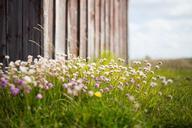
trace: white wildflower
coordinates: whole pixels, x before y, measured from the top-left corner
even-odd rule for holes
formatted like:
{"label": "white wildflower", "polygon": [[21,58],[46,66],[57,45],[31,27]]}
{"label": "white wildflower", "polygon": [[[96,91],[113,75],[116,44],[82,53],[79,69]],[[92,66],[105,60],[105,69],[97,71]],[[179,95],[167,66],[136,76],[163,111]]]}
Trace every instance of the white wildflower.
{"label": "white wildflower", "polygon": [[23,78],[27,83],[31,83],[32,81],[31,77],[27,76],[24,76]]}
{"label": "white wildflower", "polygon": [[88,95],[92,97],[94,94],[94,92],[92,91],[88,91]]}

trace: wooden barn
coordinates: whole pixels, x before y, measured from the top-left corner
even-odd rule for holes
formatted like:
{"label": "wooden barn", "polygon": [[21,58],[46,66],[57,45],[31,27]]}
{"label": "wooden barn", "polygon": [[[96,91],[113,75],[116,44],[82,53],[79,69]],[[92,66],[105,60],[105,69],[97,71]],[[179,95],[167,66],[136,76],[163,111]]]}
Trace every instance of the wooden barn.
{"label": "wooden barn", "polygon": [[3,61],[5,55],[9,55],[11,60],[22,59],[26,59],[27,56],[30,55],[36,56],[40,54],[46,57],[54,57],[58,53],[72,54],[76,56],[87,57],[97,57],[104,51],[110,51],[119,57],[123,58],[127,60],[128,58],[128,0],[0,0],[0,61]]}

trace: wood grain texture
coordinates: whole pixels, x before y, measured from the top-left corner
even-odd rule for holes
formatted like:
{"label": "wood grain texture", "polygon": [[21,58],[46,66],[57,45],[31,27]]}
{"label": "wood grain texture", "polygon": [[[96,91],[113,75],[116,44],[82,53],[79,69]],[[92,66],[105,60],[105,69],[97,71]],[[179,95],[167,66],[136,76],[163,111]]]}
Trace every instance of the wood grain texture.
{"label": "wood grain texture", "polygon": [[54,36],[53,38],[54,33],[53,35],[54,30],[53,25],[54,27],[53,20],[54,22],[53,16],[54,18],[54,4],[53,2],[55,1],[51,0],[43,0],[44,14],[44,26],[43,24],[44,28],[44,56],[47,57],[51,58],[53,57],[54,47],[53,42],[54,44]]}
{"label": "wood grain texture", "polygon": [[55,25],[56,29],[55,33],[56,31],[55,36],[56,36],[55,39],[55,50],[57,55],[57,53],[61,54],[65,54],[66,46],[66,0],[56,0],[56,23]]}
{"label": "wood grain texture", "polygon": [[12,0],[8,0],[7,3],[9,8],[7,10],[7,22],[8,26],[7,31],[7,53],[10,57],[11,61],[12,60],[22,59],[23,58],[22,49],[22,1]]}
{"label": "wood grain texture", "polygon": [[80,34],[79,32],[80,36],[80,47],[79,51],[80,57],[85,58],[87,57],[87,0],[80,0]]}
{"label": "wood grain texture", "polygon": [[41,53],[42,48],[41,44],[42,40],[41,40],[43,32],[42,28],[39,27],[41,26],[37,26],[42,24],[41,19],[42,15],[41,6],[42,8],[41,2],[34,0],[23,0],[23,14],[22,18],[23,22],[23,29],[22,27],[23,34],[23,58],[26,59],[28,55],[32,55],[35,57]]}
{"label": "wood grain texture", "polygon": [[119,25],[119,50],[120,48],[119,53],[119,57],[123,58],[124,55],[123,54],[124,49],[123,45],[124,47],[123,42],[124,44],[123,37],[123,27],[125,27],[125,25],[123,23],[123,19],[121,18],[124,18],[126,13],[124,12],[122,11],[124,11],[123,6],[124,8],[123,3],[124,5],[124,0],[120,0],[119,3],[119,21],[118,19]]}
{"label": "wood grain texture", "polygon": [[52,58],[55,50],[58,53],[63,53],[72,54],[75,56],[80,56],[84,58],[88,57],[98,57],[102,52],[111,50],[116,56],[123,58],[127,60],[128,58],[128,0],[19,0],[2,0],[0,3],[0,25],[1,29],[0,34],[0,56],[4,54],[10,54],[11,60],[22,59],[26,59],[29,54],[35,56],[39,54]]}
{"label": "wood grain texture", "polygon": [[125,42],[126,40],[125,46],[126,44],[126,57],[125,61],[128,65],[129,61],[129,43],[128,39],[129,35],[129,27],[128,23],[129,19],[128,21],[129,15],[129,0],[125,0],[125,7],[126,5],[125,9],[126,13],[125,26],[126,26],[125,31],[126,35],[124,35],[125,40],[124,38]]}
{"label": "wood grain texture", "polygon": [[126,60],[127,60],[128,56],[128,52],[127,54],[128,49],[127,46],[128,40],[127,35],[128,37],[128,32],[127,28],[128,30],[127,26],[128,28],[127,23],[128,19],[128,15],[127,10],[128,12],[127,7],[127,0],[122,0],[121,3],[121,18],[120,16],[121,22],[121,28],[120,26],[121,30],[120,34],[121,36],[121,50],[122,48],[121,52],[121,56],[119,57],[121,57]]}
{"label": "wood grain texture", "polygon": [[100,51],[101,53],[104,52],[105,48],[105,4],[106,0],[101,0],[101,10],[100,8],[101,12],[101,17],[100,21],[101,23],[100,38],[101,38],[100,41]]}
{"label": "wood grain texture", "polygon": [[110,4],[111,0],[107,0],[105,4],[105,50],[108,51],[109,51],[110,45],[110,22],[109,24],[110,18]]}
{"label": "wood grain texture", "polygon": [[114,19],[115,17],[114,22],[114,43],[115,51],[114,51],[117,57],[118,56],[119,56],[120,47],[119,46],[119,34],[120,36],[119,27],[119,0],[114,0]]}
{"label": "wood grain texture", "polygon": [[113,54],[115,51],[114,37],[114,0],[110,0],[110,50]]}
{"label": "wood grain texture", "polygon": [[78,15],[77,10],[77,8],[78,0],[69,0],[68,3],[68,43],[69,53],[75,56],[78,56],[78,44],[77,46],[78,42],[78,29],[77,31],[78,26],[77,13]]}
{"label": "wood grain texture", "polygon": [[101,0],[96,0],[95,3],[95,34],[94,32],[95,36],[94,34],[95,40],[94,45],[95,43],[94,48],[94,50],[95,54],[94,52],[95,57],[99,57],[99,52],[100,52],[99,48],[100,42],[100,10],[101,2],[100,4]]}
{"label": "wood grain texture", "polygon": [[95,34],[95,19],[94,21],[95,17],[95,0],[88,0],[88,57],[94,57],[94,47],[95,41],[94,37],[95,39],[94,35],[95,36],[94,32]]}
{"label": "wood grain texture", "polygon": [[0,29],[1,27],[0,34],[0,62],[4,62],[4,57],[6,54],[6,2],[5,0],[1,0],[0,3]]}

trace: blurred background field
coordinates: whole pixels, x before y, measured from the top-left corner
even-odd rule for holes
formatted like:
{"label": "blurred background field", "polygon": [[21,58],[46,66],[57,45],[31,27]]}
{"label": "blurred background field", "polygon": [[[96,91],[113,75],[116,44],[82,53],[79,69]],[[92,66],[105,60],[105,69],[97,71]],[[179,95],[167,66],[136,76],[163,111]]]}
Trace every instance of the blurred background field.
{"label": "blurred background field", "polygon": [[[192,59],[173,59],[169,60],[163,60],[163,64],[161,69],[159,73],[169,78],[173,79],[173,85],[171,91],[173,95],[173,104],[175,105],[171,105],[168,103],[166,103],[167,107],[164,108],[164,111],[166,111],[166,114],[159,115],[156,117],[158,121],[159,120],[163,121],[162,124],[164,123],[167,124],[167,127],[171,127],[171,124],[176,124],[172,126],[175,127],[192,127],[192,80]],[[159,61],[160,60],[151,60],[152,63],[155,63]]]}

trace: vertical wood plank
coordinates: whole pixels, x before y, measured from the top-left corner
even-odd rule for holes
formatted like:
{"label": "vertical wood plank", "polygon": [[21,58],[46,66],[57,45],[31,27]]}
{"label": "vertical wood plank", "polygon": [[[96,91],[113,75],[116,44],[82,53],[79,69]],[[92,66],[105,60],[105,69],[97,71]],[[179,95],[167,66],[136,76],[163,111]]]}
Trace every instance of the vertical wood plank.
{"label": "vertical wood plank", "polygon": [[54,36],[53,38],[54,32],[53,34],[54,30],[54,18],[53,20],[54,14],[54,0],[43,0],[44,14],[44,55],[45,57],[49,57],[52,58],[54,49],[54,44],[53,46],[54,40]]}
{"label": "vertical wood plank", "polygon": [[115,50],[114,44],[115,46],[114,41],[114,0],[110,0],[110,50],[113,54]]}
{"label": "vertical wood plank", "polygon": [[78,6],[77,7],[78,1],[76,0],[69,0],[68,3],[68,45],[70,53],[71,54],[75,56],[78,56],[78,32],[77,28],[78,28],[77,10]]}
{"label": "vertical wood plank", "polygon": [[22,1],[14,0],[7,0],[8,4],[7,21],[8,27],[7,34],[8,32],[7,47],[7,52],[10,57],[10,59],[14,61],[14,60],[21,59],[22,57]]}
{"label": "vertical wood plank", "polygon": [[4,56],[6,53],[6,2],[5,0],[1,0],[0,3],[0,29],[1,27],[0,36],[0,62],[3,62],[4,58]]}
{"label": "vertical wood plank", "polygon": [[[41,24],[41,17],[40,19],[41,13],[41,2],[40,0],[36,1],[38,0],[30,0],[29,10],[30,14],[29,20],[30,22],[29,21],[30,25],[30,28],[32,28],[32,33],[30,38],[28,39],[32,40],[31,39],[35,41],[36,43],[37,44],[33,44],[31,47],[33,50],[32,55],[35,56],[39,55],[40,54],[41,46],[41,37],[42,31],[41,31],[35,28],[39,28],[38,25],[39,24]],[[25,22],[25,20],[22,21]],[[26,0],[22,0],[24,1]]]}
{"label": "vertical wood plank", "polygon": [[42,12],[41,9],[42,4],[41,1],[31,0],[23,0],[23,25],[22,29],[23,33],[23,58],[26,59],[28,55],[33,55],[35,57],[41,53],[42,52],[40,52],[42,48],[41,44],[43,31],[38,25],[42,24],[41,21]]}
{"label": "vertical wood plank", "polygon": [[24,19],[23,26],[23,50],[24,58],[26,58],[27,54],[30,54],[31,55],[33,51],[32,50],[30,47],[33,45],[32,42],[29,41],[32,29],[31,27],[30,29],[30,24],[29,22],[30,18],[29,14],[30,15],[29,7],[30,3],[29,0],[24,0],[23,3],[24,7],[23,5],[23,21]]}
{"label": "vertical wood plank", "polygon": [[126,43],[125,42],[126,48],[126,53],[125,51],[126,55],[126,59],[125,60],[128,65],[129,61],[129,40],[128,42],[129,32],[128,27],[129,27],[128,23],[129,11],[128,13],[129,9],[129,0],[125,0],[125,6],[126,4],[125,11],[127,12],[126,15],[125,23],[126,21],[125,26],[126,26],[125,30],[124,30],[126,34],[123,38],[126,38],[124,39]]}
{"label": "vertical wood plank", "polygon": [[109,14],[110,12],[109,8],[110,10],[110,4],[111,0],[107,0],[105,4],[105,50],[108,51],[110,46],[110,29],[109,31],[110,27],[109,25],[111,24],[109,24],[110,16]]}
{"label": "vertical wood plank", "polygon": [[79,32],[80,36],[80,47],[79,51],[80,57],[85,58],[86,58],[87,54],[86,52],[87,50],[87,11],[86,13],[87,9],[87,0],[81,0],[80,3],[80,34]]}
{"label": "vertical wood plank", "polygon": [[123,40],[123,27],[125,27],[125,24],[122,23],[124,23],[122,18],[125,17],[126,17],[126,13],[124,12],[122,11],[124,11],[123,6],[124,0],[120,0],[119,3],[119,22],[118,20],[119,24],[119,50],[120,48],[119,52],[119,56],[117,57],[123,58],[124,54],[123,56],[124,49],[123,44],[124,43]]}
{"label": "vertical wood plank", "polygon": [[88,56],[90,57],[94,57],[94,37],[95,33],[94,35],[95,30],[94,25],[95,25],[94,23],[95,19],[94,21],[95,17],[94,19],[95,15],[94,8],[95,8],[94,3],[95,5],[95,0],[88,0]]}
{"label": "vertical wood plank", "polygon": [[120,36],[121,42],[120,40],[121,46],[121,55],[120,57],[124,58],[122,59],[127,59],[128,54],[127,51],[128,51],[127,46],[127,40],[128,42],[127,38],[128,34],[127,25],[127,21],[128,17],[127,12],[128,12],[127,7],[127,0],[121,0],[121,6],[120,4],[121,8],[121,14],[120,12],[121,16],[120,18],[121,22],[120,31],[121,38]]}
{"label": "vertical wood plank", "polygon": [[44,0],[40,0],[41,5],[40,8],[40,13],[39,11],[40,17],[40,24],[38,25],[41,30],[42,30],[41,35],[41,42],[40,45],[41,43],[40,55],[44,56],[44,7],[43,9],[44,5],[43,2],[44,4]]}
{"label": "vertical wood plank", "polygon": [[100,37],[100,3],[101,1],[100,0],[96,0],[95,3],[95,37],[94,35],[95,39],[95,40],[94,44],[95,43],[94,47],[95,53],[95,57],[98,57],[99,55],[99,51]]}
{"label": "vertical wood plank", "polygon": [[56,55],[57,53],[61,54],[65,54],[66,46],[66,0],[56,0],[56,24],[55,28],[56,26],[56,30],[55,33],[56,31],[55,46],[55,51]]}
{"label": "vertical wood plank", "polygon": [[114,35],[114,42],[115,46],[114,44],[115,50],[116,57],[117,56],[119,56],[119,49],[120,51],[119,46],[119,0],[113,0],[115,1],[114,4],[115,5],[114,8],[114,18],[115,16],[114,23],[114,32],[115,30]]}
{"label": "vertical wood plank", "polygon": [[101,24],[100,37],[101,38],[100,41],[100,51],[101,53],[105,51],[104,50],[105,46],[104,48],[105,40],[105,1],[107,0],[101,0],[101,20],[100,18],[101,22],[100,20]]}

